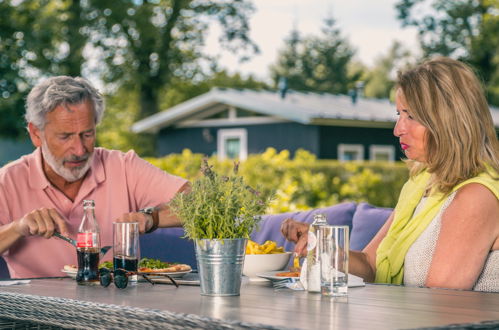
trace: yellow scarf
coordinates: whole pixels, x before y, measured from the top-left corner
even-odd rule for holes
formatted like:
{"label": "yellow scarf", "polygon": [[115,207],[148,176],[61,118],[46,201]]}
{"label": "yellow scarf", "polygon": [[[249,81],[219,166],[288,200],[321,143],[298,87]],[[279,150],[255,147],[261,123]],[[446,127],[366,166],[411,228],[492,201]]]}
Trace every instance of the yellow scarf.
{"label": "yellow scarf", "polygon": [[[395,209],[395,218],[386,235],[377,249],[375,283],[381,283],[402,284],[404,273],[404,262],[407,251],[414,242],[428,226],[441,208],[446,199],[450,194],[444,195],[440,193],[430,195],[427,199],[422,209],[417,215],[413,217],[414,210],[422,198],[431,174],[425,171],[408,180],[402,188],[398,202]],[[459,184],[453,188],[452,192],[469,183],[479,183],[490,189],[499,200],[499,181],[492,178],[489,173],[483,172],[477,176],[467,180]]]}

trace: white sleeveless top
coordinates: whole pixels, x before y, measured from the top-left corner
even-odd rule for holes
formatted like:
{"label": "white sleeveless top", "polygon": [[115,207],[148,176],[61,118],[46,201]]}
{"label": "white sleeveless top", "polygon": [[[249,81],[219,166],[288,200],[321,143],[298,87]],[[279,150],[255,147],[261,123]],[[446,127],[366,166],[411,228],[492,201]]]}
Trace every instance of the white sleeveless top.
{"label": "white sleeveless top", "polygon": [[[453,192],[444,203],[441,209],[429,225],[412,245],[409,249],[405,257],[404,266],[404,285],[424,287],[435,249],[441,226],[441,218],[443,213],[453,200],[457,192]],[[474,291],[499,292],[499,249],[489,253],[482,272],[473,288]],[[417,214],[422,208],[427,198],[422,198],[414,213]]]}

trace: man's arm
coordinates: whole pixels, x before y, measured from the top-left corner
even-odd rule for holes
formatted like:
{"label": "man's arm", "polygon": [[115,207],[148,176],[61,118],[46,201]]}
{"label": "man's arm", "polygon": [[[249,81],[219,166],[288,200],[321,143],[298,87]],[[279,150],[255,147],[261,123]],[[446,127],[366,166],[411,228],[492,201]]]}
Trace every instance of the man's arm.
{"label": "man's arm", "polygon": [[[139,222],[139,230],[141,234],[148,233],[154,231],[158,227],[164,228],[173,227],[181,227],[182,223],[178,217],[172,213],[168,203],[164,203],[154,207],[154,213],[150,214],[143,212],[134,212],[125,214],[116,220],[116,222]],[[189,182],[186,182],[176,193],[189,193],[191,189],[191,186]],[[155,223],[155,218],[156,216],[157,227]]]}
{"label": "man's arm", "polygon": [[[180,220],[177,216],[172,213],[168,203],[166,203],[157,207],[158,211],[159,220],[159,224],[158,226],[163,228],[168,227],[179,227],[183,225]],[[188,194],[191,190],[191,186],[189,182],[187,182],[178,190],[177,194],[182,193]]]}
{"label": "man's arm", "polygon": [[8,249],[23,236],[41,236],[47,238],[52,237],[53,233],[57,231],[64,235],[68,235],[67,227],[64,220],[55,209],[40,208],[27,214],[22,218],[7,224],[0,226],[0,254],[4,252]]}

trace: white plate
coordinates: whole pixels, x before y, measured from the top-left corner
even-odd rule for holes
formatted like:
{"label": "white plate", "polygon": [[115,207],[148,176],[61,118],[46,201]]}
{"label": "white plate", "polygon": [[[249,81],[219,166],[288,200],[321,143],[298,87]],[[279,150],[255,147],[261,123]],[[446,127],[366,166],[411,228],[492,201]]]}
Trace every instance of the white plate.
{"label": "white plate", "polygon": [[69,270],[62,269],[61,272],[65,273],[69,276],[74,279],[76,278],[77,271]]}
{"label": "white plate", "polygon": [[287,272],[284,270],[280,270],[282,271],[274,271],[261,273],[255,274],[259,277],[264,278],[270,280],[281,280],[290,278],[299,279],[299,277],[292,277],[280,276],[276,276],[277,273]]}
{"label": "white plate", "polygon": [[140,274],[144,274],[147,275],[150,279],[159,278],[163,278],[165,277],[160,275],[165,275],[165,274],[170,276],[173,278],[180,278],[193,271],[191,270],[187,270],[189,271],[170,272],[139,272],[139,276]]}
{"label": "white plate", "polygon": [[[164,278],[164,276],[160,276],[166,274],[172,277],[173,278],[180,278],[193,271],[191,270],[188,271],[176,272],[154,273],[143,273],[145,274],[151,279],[160,278]],[[77,271],[67,270],[62,269],[61,272],[65,273],[69,276],[74,279],[76,278]]]}

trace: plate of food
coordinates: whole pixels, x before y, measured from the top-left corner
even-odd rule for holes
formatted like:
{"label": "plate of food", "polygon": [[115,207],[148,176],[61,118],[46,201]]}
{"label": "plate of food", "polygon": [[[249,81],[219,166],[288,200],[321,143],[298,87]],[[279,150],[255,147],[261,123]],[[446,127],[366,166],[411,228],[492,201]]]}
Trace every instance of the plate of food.
{"label": "plate of food", "polygon": [[291,278],[298,279],[300,278],[300,272],[295,272],[287,271],[283,270],[285,271],[276,271],[266,272],[255,274],[259,277],[267,279],[273,281],[287,279]]}
{"label": "plate of food", "polygon": [[174,278],[179,278],[193,271],[192,270],[191,266],[186,264],[165,262],[157,259],[144,258],[139,261],[138,270],[139,274],[144,274],[149,275],[149,277],[156,275],[160,276],[165,274],[170,276]]}
{"label": "plate of food", "polygon": [[[174,278],[179,278],[191,272],[192,272],[192,267],[186,264],[174,263],[165,262],[157,259],[143,258],[139,261],[138,270],[138,274],[146,274],[150,278],[154,278],[154,274],[158,276],[158,278],[165,274],[170,276]],[[69,276],[74,279],[76,278],[77,270],[77,265],[65,265],[61,271]],[[105,267],[113,270],[113,265],[112,261],[106,261],[100,264],[99,263],[99,268]]]}

